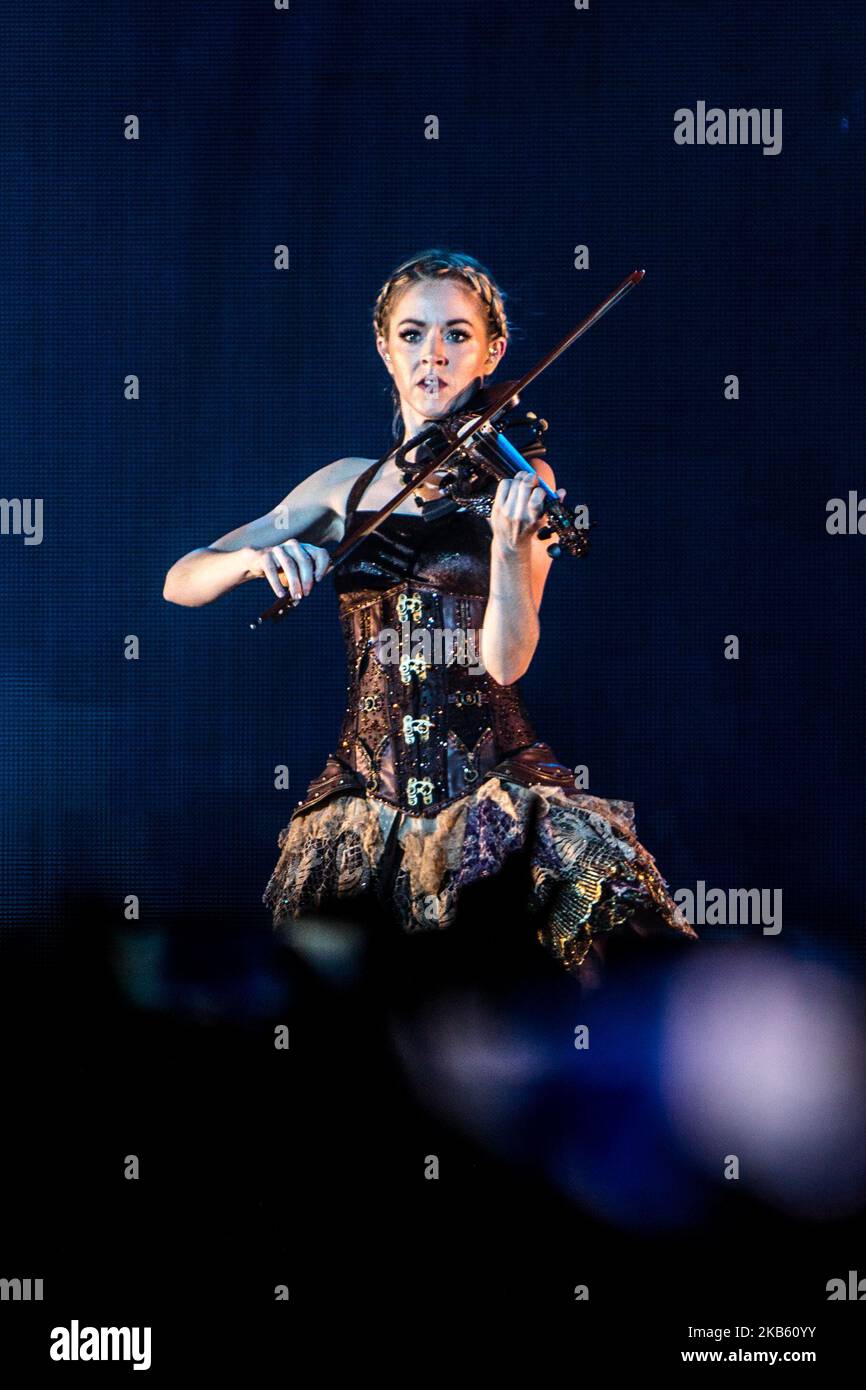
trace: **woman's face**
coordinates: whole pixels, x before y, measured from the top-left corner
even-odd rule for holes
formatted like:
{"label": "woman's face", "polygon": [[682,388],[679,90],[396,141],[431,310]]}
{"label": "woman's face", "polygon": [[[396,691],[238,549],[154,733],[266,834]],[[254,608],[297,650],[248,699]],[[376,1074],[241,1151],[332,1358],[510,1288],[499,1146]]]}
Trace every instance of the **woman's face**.
{"label": "woman's face", "polygon": [[[488,342],[486,318],[477,295],[449,278],[414,282],[401,294],[391,312],[387,343],[380,335],[377,346],[405,407],[409,407],[410,415],[431,419],[441,417],[462,406],[494,368],[505,352],[506,341],[502,336]],[[435,376],[439,391],[431,391],[426,385]]]}

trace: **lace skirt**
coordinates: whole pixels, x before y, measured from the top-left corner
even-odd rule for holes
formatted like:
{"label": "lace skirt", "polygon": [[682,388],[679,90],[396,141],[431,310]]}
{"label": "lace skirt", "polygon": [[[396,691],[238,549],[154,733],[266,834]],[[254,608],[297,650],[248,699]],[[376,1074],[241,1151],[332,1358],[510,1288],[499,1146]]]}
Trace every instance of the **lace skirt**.
{"label": "lace skirt", "polygon": [[280,854],[261,901],[271,909],[274,928],[320,909],[323,905],[371,891],[394,912],[405,932],[444,929],[454,925],[461,889],[496,874],[510,853],[528,849],[531,887],[527,910],[538,917],[537,937],[567,969],[582,979],[593,977],[593,947],[619,929],[697,937],[680,908],[675,904],[650,852],[636,838],[633,804],[554,787],[527,787],[492,775],[474,791],[430,818],[412,817],[373,797],[338,796],[294,818],[278,837]]}

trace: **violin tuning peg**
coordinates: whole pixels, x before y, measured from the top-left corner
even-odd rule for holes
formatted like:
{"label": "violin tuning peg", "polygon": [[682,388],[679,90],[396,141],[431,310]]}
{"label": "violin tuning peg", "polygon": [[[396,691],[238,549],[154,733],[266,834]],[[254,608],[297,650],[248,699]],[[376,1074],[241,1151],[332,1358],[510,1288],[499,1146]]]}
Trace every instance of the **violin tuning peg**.
{"label": "violin tuning peg", "polygon": [[537,533],[538,538],[543,540],[548,538],[555,533],[550,526],[543,526]]}
{"label": "violin tuning peg", "polygon": [[547,547],[547,553],[554,559],[560,557],[562,553],[561,548],[558,544],[555,543]]}

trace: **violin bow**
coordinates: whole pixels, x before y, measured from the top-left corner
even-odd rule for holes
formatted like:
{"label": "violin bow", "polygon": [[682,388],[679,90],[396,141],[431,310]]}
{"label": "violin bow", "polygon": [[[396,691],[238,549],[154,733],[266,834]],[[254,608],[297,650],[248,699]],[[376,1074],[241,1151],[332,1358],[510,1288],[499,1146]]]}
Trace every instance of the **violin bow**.
{"label": "violin bow", "polygon": [[[635,286],[643,280],[646,272],[642,269],[632,272],[569,333],[522,377],[495,395],[495,385],[488,389],[495,397],[480,413],[469,420],[463,432],[459,432],[445,451],[436,455],[402,488],[381,508],[360,524],[334,550],[319,580],[330,573],[350,554],[411,494],[436,471],[446,465],[467,443],[474,435],[488,431],[494,418],[519,401],[522,392],[579,338],[591,328]],[[256,631],[268,621],[275,622],[298,603],[287,590],[286,595],[280,598],[248,626]],[[393,448],[378,461],[377,470],[393,457],[408,454],[409,450],[422,444],[437,432],[438,422],[421,431],[410,440]],[[521,466],[529,467],[521,457]]]}

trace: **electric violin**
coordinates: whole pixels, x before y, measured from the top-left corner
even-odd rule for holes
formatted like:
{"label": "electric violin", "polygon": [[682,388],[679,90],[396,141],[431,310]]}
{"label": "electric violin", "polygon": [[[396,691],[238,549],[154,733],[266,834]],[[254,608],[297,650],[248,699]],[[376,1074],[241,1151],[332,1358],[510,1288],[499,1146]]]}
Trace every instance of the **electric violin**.
{"label": "electric violin", "polygon": [[[565,351],[646,276],[644,270],[635,270],[521,379],[480,388],[462,408],[431,423],[407,441],[396,446],[379,460],[379,468],[394,458],[405,484],[384,506],[363,521],[335,548],[321,577],[330,572],[414,492],[436,472],[442,497],[422,504],[422,515],[429,521],[461,508],[489,516],[493,503],[490,481],[536,471],[505,432],[528,426],[536,445],[548,425],[531,412],[519,417],[510,414],[519,403],[522,392]],[[537,533],[542,539],[557,536],[547,550],[555,559],[563,553],[583,558],[589,547],[588,527],[579,525],[575,514],[540,477],[537,482],[544,492],[545,525]],[[253,630],[282,617],[299,602],[288,591],[248,626]],[[407,455],[415,449],[415,460],[409,464]]]}

